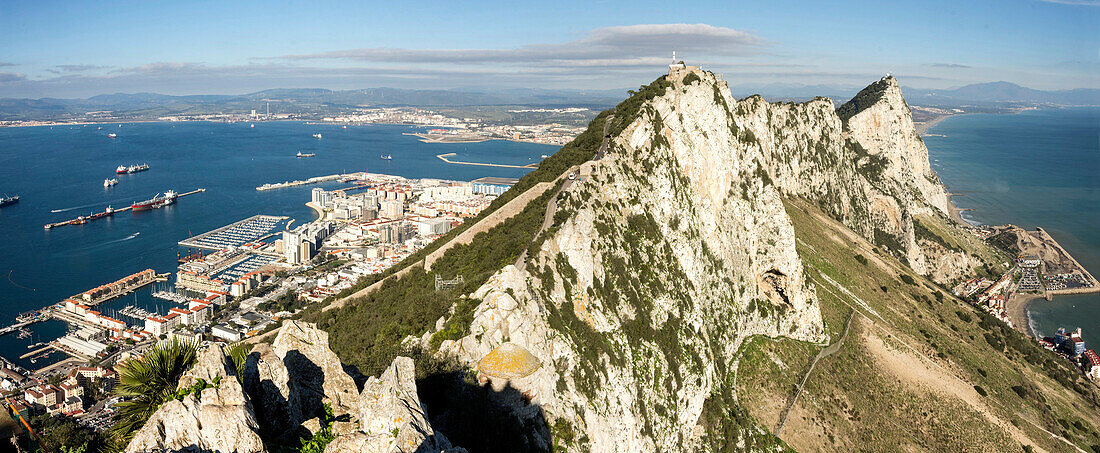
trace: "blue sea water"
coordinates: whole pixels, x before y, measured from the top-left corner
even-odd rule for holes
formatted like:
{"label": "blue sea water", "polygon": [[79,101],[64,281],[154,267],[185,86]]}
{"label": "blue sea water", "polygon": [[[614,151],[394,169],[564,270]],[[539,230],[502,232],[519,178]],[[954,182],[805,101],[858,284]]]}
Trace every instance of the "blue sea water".
{"label": "blue sea water", "polygon": [[[1013,223],[1025,228],[1043,227],[1071,254],[1095,276],[1100,276],[1100,108],[1035,109],[1017,114],[978,114],[950,117],[932,128],[925,139],[933,166],[951,192],[963,195],[954,199],[957,206],[974,210],[962,213],[967,219],[985,224]],[[1053,301],[1038,300],[1030,306],[1031,327],[1042,335],[1051,335],[1057,327],[1082,327],[1085,339],[1100,342],[1100,294],[1056,296]]]}
{"label": "blue sea water", "polygon": [[[305,206],[313,187],[335,188],[347,186],[336,182],[259,192],[258,185],[346,172],[366,171],[418,178],[470,180],[485,176],[518,177],[530,170],[449,164],[435,157],[439,154],[454,152],[456,160],[524,165],[539,161],[541,155],[554,153],[556,146],[498,141],[464,144],[426,144],[401,133],[418,131],[414,127],[386,125],[349,126],[317,125],[295,122],[233,123],[186,122],[180,123],[158,122],[79,126],[0,128],[0,193],[19,194],[21,202],[0,209],[0,325],[9,325],[17,314],[52,304],[83,291],[150,267],[160,273],[175,272],[180,240],[256,214],[287,215],[300,222],[312,220],[312,211]],[[136,213],[126,212],[79,226],[65,226],[46,231],[42,225],[102,211],[105,206],[124,207],[170,189],[181,193],[202,187],[208,191],[180,198],[176,204],[163,209]],[[65,323],[54,321],[33,325],[34,337],[20,340],[13,334],[0,337],[0,354],[24,366],[40,367],[52,360],[40,360],[35,365],[17,359],[32,343],[51,340],[64,333]],[[154,289],[167,289],[168,284],[158,284],[98,307],[107,314],[128,304],[164,312],[173,304],[150,296]],[[151,170],[130,175],[114,175],[118,164],[149,163]],[[101,185],[105,178],[119,178],[119,184],[107,190]],[[313,158],[295,158],[298,151],[318,154]],[[137,324],[136,320],[117,315],[118,319]],[[379,159],[382,154],[393,155],[392,161]]]}

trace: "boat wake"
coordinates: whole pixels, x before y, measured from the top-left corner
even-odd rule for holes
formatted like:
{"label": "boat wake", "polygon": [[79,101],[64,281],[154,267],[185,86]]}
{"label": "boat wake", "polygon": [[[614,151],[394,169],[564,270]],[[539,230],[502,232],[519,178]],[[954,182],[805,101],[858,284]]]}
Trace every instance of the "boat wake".
{"label": "boat wake", "polygon": [[112,246],[112,245],[132,240],[136,238],[140,235],[140,231],[122,238],[107,241],[72,250],[71,252],[61,254],[61,256],[69,256],[82,255],[91,250],[97,250]]}
{"label": "boat wake", "polygon": [[34,291],[36,291],[36,289],[23,286],[16,283],[12,280],[11,275],[13,271],[13,269],[9,271],[8,278],[9,282],[13,284],[15,286],[24,289]]}

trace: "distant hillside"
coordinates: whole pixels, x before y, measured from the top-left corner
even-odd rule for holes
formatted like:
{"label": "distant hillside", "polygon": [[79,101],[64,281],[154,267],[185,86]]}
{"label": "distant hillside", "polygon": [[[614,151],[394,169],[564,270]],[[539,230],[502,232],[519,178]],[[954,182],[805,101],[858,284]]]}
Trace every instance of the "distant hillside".
{"label": "distant hillside", "polygon": [[32,99],[0,98],[0,120],[60,120],[78,118],[91,111],[111,111],[115,117],[151,118],[168,115],[215,113],[246,113],[252,109],[261,111],[270,107],[272,113],[292,113],[308,115],[331,115],[366,106],[377,107],[401,106],[432,107],[495,106],[500,105],[577,106],[590,107],[600,110],[614,104],[625,90],[604,90],[594,91],[566,90],[473,88],[460,90],[415,90],[383,87],[357,90],[297,89],[274,89],[239,95],[194,95],[178,96],[148,93],[121,93],[100,95],[85,99],[62,99],[52,98]]}
{"label": "distant hillside", "polygon": [[911,103],[920,105],[927,104],[952,104],[962,102],[985,103],[1019,103],[1050,104],[1070,106],[1100,105],[1100,89],[1076,89],[1053,91],[1036,90],[1008,82],[1000,81],[987,83],[971,84],[956,89],[940,90],[927,90],[907,88],[903,89],[906,97]]}

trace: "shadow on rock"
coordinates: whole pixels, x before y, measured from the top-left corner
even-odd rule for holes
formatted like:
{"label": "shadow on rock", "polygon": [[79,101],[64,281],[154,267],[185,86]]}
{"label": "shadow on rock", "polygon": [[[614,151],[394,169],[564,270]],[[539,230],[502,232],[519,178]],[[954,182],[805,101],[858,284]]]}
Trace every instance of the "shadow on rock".
{"label": "shadow on rock", "polygon": [[500,392],[488,385],[480,385],[470,371],[456,369],[445,365],[435,364],[424,366],[431,369],[418,373],[417,392],[431,426],[439,433],[444,434],[454,445],[463,447],[471,453],[507,451],[512,452],[542,452],[551,450],[550,431],[540,406],[533,404],[519,391],[507,384]]}

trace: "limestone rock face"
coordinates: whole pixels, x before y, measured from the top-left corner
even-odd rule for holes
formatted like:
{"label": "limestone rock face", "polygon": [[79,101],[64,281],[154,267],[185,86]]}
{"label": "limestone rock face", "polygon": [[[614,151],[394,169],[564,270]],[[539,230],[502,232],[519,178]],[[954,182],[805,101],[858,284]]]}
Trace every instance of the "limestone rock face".
{"label": "limestone rock face", "polygon": [[394,452],[439,451],[452,448],[450,443],[442,436],[435,433],[428,422],[420,403],[415,384],[415,367],[411,358],[397,357],[381,376],[369,378],[360,396],[358,416],[361,427],[360,431],[340,436],[326,448],[326,452]]}
{"label": "limestone rock face", "polygon": [[[758,335],[821,342],[825,339],[817,296],[796,249],[797,240],[782,197],[802,197],[816,203],[853,230],[879,244],[923,274],[948,280],[972,263],[968,258],[917,240],[913,220],[918,216],[945,216],[949,206],[895,80],[885,77],[838,111],[827,98],[799,104],[771,104],[757,96],[735,101],[722,78],[705,71],[687,70],[651,86],[652,93],[635,109],[623,106],[612,120],[607,155],[594,163],[590,174],[561,193],[550,238],[529,251],[525,267],[505,266],[469,297],[482,301],[474,310],[469,336],[442,344],[439,351],[480,371],[479,377],[497,389],[511,385],[525,397],[514,409],[517,414],[539,414],[568,423],[588,441],[580,451],[695,451],[707,445],[700,420],[725,416],[705,413],[706,401],[718,393],[735,393],[736,353],[747,336]],[[518,374],[511,365],[501,373],[499,355],[512,344],[542,365]],[[429,348],[430,331],[419,342]]]}
{"label": "limestone rock face", "polygon": [[267,343],[260,343],[255,346],[247,357],[243,379],[245,387],[252,398],[258,417],[271,428],[273,432],[286,432],[301,424],[304,415],[298,399],[299,393],[291,390],[289,372],[282,360]]}
{"label": "limestone rock face", "polygon": [[281,358],[289,376],[288,387],[290,392],[296,394],[298,420],[311,418],[316,415],[324,403],[329,403],[336,415],[354,413],[358,404],[358,389],[352,377],[347,374],[337,356],[329,349],[328,334],[310,324],[291,320],[285,323],[274,341],[272,349],[275,355]]}
{"label": "limestone rock face", "polygon": [[201,351],[194,367],[181,378],[180,388],[189,387],[200,379],[218,385],[202,390],[199,396],[189,395],[181,401],[173,400],[163,404],[137,433],[125,452],[204,451],[249,453],[266,451],[259,434],[261,424],[277,437],[283,432],[283,439],[268,439],[274,442],[295,441],[305,432],[316,434],[325,427],[309,405],[329,403],[339,419],[338,407],[344,408],[346,417],[333,422],[328,429],[337,436],[326,448],[326,452],[466,452],[455,447],[429,424],[417,392],[414,362],[408,357],[398,357],[381,376],[368,378],[361,393],[328,346],[327,335],[311,324],[291,321],[283,325],[272,347],[265,344],[256,345],[247,358],[242,378],[248,390],[247,394],[234,376],[235,370],[221,345],[210,345]]}
{"label": "limestone rock face", "polygon": [[225,353],[220,345],[213,345],[200,352],[195,366],[181,379],[180,388],[189,387],[199,378],[209,383],[219,380],[216,387],[202,390],[199,396],[189,395],[181,401],[172,400],[161,405],[149,420],[136,434],[125,450],[127,452],[178,451],[261,452],[266,450],[258,434],[259,426],[248,398],[228,366]]}

